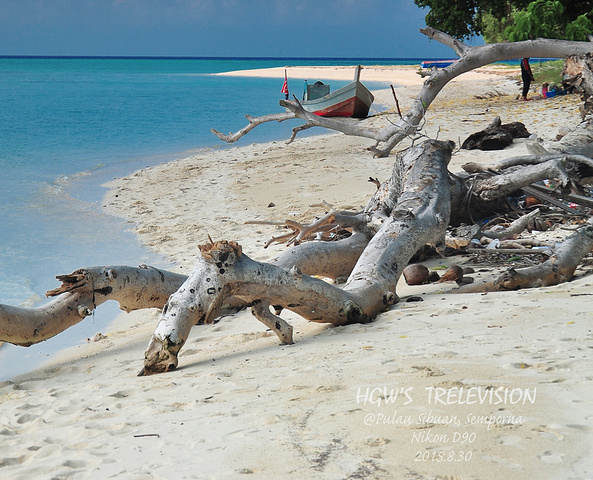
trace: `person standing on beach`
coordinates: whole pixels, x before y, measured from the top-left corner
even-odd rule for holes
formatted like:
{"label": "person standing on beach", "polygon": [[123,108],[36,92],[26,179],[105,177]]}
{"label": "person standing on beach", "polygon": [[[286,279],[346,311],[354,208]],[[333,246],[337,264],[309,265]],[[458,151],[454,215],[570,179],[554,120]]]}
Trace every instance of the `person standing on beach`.
{"label": "person standing on beach", "polygon": [[521,72],[523,84],[522,96],[522,100],[527,100],[527,96],[531,83],[534,79],[533,74],[531,70],[529,62],[529,58],[523,58],[521,61]]}

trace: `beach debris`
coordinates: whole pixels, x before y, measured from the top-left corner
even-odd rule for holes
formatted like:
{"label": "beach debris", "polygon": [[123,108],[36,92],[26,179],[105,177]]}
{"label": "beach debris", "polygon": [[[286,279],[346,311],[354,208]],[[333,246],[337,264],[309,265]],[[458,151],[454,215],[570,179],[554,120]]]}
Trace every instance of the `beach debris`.
{"label": "beach debris", "polygon": [[92,342],[98,342],[102,340],[107,339],[107,336],[101,333],[96,333],[91,339]]}
{"label": "beach debris", "polygon": [[421,285],[427,282],[429,277],[430,273],[429,269],[425,266],[421,264],[413,264],[407,266],[403,271],[403,275],[405,280],[408,285]]}
{"label": "beach debris", "polygon": [[458,265],[451,265],[440,278],[437,283],[449,282],[447,281],[453,281],[457,282],[463,278],[464,272],[462,267]]}
{"label": "beach debris", "polygon": [[[59,278],[64,284],[47,295],[57,297],[39,308],[23,308],[0,305],[0,340],[27,346],[44,340],[79,322],[106,300],[117,300],[124,311],[146,308],[163,308],[145,355],[141,376],[174,370],[178,364],[178,356],[194,326],[211,324],[221,317],[225,305],[249,306],[254,316],[277,335],[282,344],[293,344],[293,329],[280,315],[285,308],[309,321],[342,325],[368,322],[400,301],[394,287],[415,254],[430,245],[442,257],[448,252],[440,246],[449,228],[463,223],[479,225],[479,230],[469,228],[466,246],[454,252],[465,256],[471,248],[491,256],[530,257],[515,252],[540,250],[537,246],[524,249],[513,223],[536,227],[535,219],[540,218],[553,229],[551,214],[571,222],[574,229],[541,252],[545,260],[520,269],[514,262],[500,274],[472,283],[457,258],[438,281],[458,283],[457,292],[477,293],[554,285],[570,280],[581,263],[593,251],[593,199],[585,181],[587,170],[593,171],[593,123],[582,122],[558,142],[534,143],[531,155],[506,159],[490,166],[476,165],[454,174],[448,170],[456,143],[425,138],[419,129],[425,120],[425,113],[441,88],[463,71],[505,56],[517,58],[538,53],[561,57],[568,52],[590,51],[590,45],[542,39],[499,45],[496,51],[491,45],[471,47],[429,27],[422,31],[430,37],[451,45],[460,57],[455,66],[441,69],[426,82],[407,113],[387,127],[376,129],[358,120],[340,121],[313,115],[299,107],[298,101],[282,104],[292,111],[274,118],[304,118],[307,123],[301,129],[320,126],[377,140],[371,151],[380,158],[389,154],[404,138],[411,137],[413,145],[397,154],[391,176],[373,193],[366,206],[357,211],[326,211],[309,224],[289,221],[274,225],[291,231],[273,240],[292,246],[267,263],[250,258],[236,241],[218,240],[201,245],[193,272],[189,277],[149,267],[108,266],[83,269]],[[541,200],[540,216],[525,210],[524,195]],[[514,214],[511,222],[488,224],[491,218]],[[348,277],[343,286],[324,280]],[[513,253],[504,252],[506,246],[512,246]],[[500,248],[482,248],[490,243]],[[549,179],[555,188],[542,183]]]}
{"label": "beach debris", "polygon": [[246,221],[245,224],[274,225],[280,228],[290,230],[290,232],[279,236],[273,237],[264,244],[264,249],[275,243],[284,244],[288,246],[294,245],[298,245],[305,241],[317,240],[326,241],[334,241],[351,236],[351,228],[344,228],[336,221],[336,217],[342,217],[346,216],[355,217],[356,213],[345,211],[334,211],[333,209],[309,224],[303,224],[293,220],[288,219],[284,221],[262,221],[256,220]]}
{"label": "beach debris", "polygon": [[419,302],[423,302],[424,300],[422,297],[418,296],[411,296],[406,299],[407,304],[408,303]]}
{"label": "beach debris", "polygon": [[369,179],[368,181],[376,185],[378,191],[381,187],[381,183],[377,178],[369,177]]}
{"label": "beach debris", "polygon": [[461,148],[469,150],[475,149],[486,150],[501,150],[512,144],[514,138],[527,138],[531,135],[527,130],[524,124],[520,122],[514,122],[507,124],[502,124],[500,117],[497,116],[487,128],[471,135],[463,142]]}
{"label": "beach debris", "polygon": [[402,118],[402,115],[399,103],[395,90],[394,86],[392,84],[390,85],[395,102],[397,111],[400,118]]}
{"label": "beach debris", "polygon": [[430,271],[425,265],[416,263],[417,264],[410,264],[403,270],[402,274],[405,280],[408,285],[420,285],[435,282],[439,280],[440,276],[436,271]]}

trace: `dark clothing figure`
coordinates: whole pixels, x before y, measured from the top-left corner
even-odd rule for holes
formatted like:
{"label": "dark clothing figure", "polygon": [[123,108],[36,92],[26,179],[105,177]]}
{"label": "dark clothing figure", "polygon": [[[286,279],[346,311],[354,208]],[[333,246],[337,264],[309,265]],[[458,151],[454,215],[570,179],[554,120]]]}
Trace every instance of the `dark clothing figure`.
{"label": "dark clothing figure", "polygon": [[521,72],[523,84],[522,97],[523,100],[527,100],[527,96],[531,83],[534,79],[533,74],[531,70],[528,57],[521,60]]}

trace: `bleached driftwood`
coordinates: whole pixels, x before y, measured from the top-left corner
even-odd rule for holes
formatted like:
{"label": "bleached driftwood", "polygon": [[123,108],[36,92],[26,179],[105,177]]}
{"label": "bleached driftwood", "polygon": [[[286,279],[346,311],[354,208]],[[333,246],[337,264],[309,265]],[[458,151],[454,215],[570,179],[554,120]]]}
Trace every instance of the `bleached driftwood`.
{"label": "bleached driftwood", "polygon": [[8,342],[16,345],[27,346],[46,340],[81,321],[86,317],[91,315],[97,306],[109,300],[118,301],[121,309],[127,312],[139,309],[152,308],[162,308],[171,294],[176,291],[188,276],[173,273],[146,266],[136,268],[127,266],[109,266],[107,267],[92,267],[78,270],[70,274],[56,277],[62,281],[62,286],[47,293],[53,300],[40,307],[34,308],[23,308],[0,304],[0,341]]}
{"label": "bleached driftwood", "polygon": [[511,268],[496,277],[488,279],[463,287],[459,291],[463,293],[469,293],[516,290],[522,288],[529,288],[550,286],[569,281],[573,276],[575,271],[585,256],[591,253],[593,249],[593,219],[590,219],[587,223],[579,228],[556,248],[548,260],[534,266],[518,269]]}
{"label": "bleached driftwood", "polygon": [[296,118],[295,115],[289,112],[282,113],[278,113],[259,117],[253,117],[249,115],[245,115],[248,121],[248,125],[235,133],[224,134],[215,129],[211,129],[212,133],[222,140],[228,143],[233,143],[259,125],[265,123],[274,121],[281,122],[290,119]]}
{"label": "bleached driftwood", "polygon": [[538,208],[527,214],[523,215],[511,223],[508,227],[500,229],[490,229],[479,232],[479,235],[494,239],[512,238],[525,230],[532,221],[540,215],[540,211]]}
{"label": "bleached driftwood", "polygon": [[[579,138],[587,143],[589,128],[583,127],[583,135],[569,135],[555,145],[537,145],[539,157],[553,151],[555,157],[535,166],[532,158],[512,169],[502,169],[495,174],[466,173],[450,176],[447,166],[454,144],[450,142],[425,141],[397,155],[391,177],[379,187],[363,211],[348,215],[333,214],[332,222],[351,231],[350,237],[334,242],[306,242],[287,250],[272,263],[262,263],[248,258],[234,242],[214,242],[202,247],[194,272],[189,278],[151,269],[127,271],[125,267],[100,267],[80,271],[68,277],[56,300],[38,310],[0,306],[0,333],[8,341],[24,345],[40,341],[81,320],[103,301],[115,298],[126,310],[164,306],[161,318],[146,352],[144,374],[162,372],[176,368],[178,355],[193,324],[213,322],[227,301],[235,299],[242,305],[250,305],[255,316],[287,343],[292,341],[291,327],[277,315],[281,309],[289,309],[309,320],[337,324],[368,321],[398,301],[395,287],[402,272],[414,254],[426,244],[440,244],[449,224],[458,221],[472,211],[492,211],[490,203],[549,175],[567,187],[576,181],[579,173],[572,164],[591,166],[587,146],[579,144]],[[468,47],[459,42],[450,42],[461,57],[458,62],[433,74],[426,82],[411,109],[396,124],[382,129],[378,139],[385,144],[375,149],[376,155],[385,156],[409,133],[415,131],[428,106],[447,82],[461,73],[493,61],[524,56],[562,56],[593,48],[590,44],[554,41],[535,41],[494,46]],[[504,284],[518,286],[540,285],[539,279],[569,279],[573,265],[590,250],[588,227],[571,243],[557,252],[558,261],[544,262],[535,276],[523,275],[528,279]],[[344,122],[316,117],[306,121],[321,122],[327,128],[347,124],[351,135],[368,131],[358,122]],[[312,276],[348,277],[343,289]],[[428,28],[425,32],[445,42],[452,39]],[[295,115],[303,115],[296,102]]]}
{"label": "bleached driftwood", "polygon": [[398,156],[400,179],[395,183],[401,186],[399,192],[394,192],[398,199],[395,206],[360,256],[344,287],[340,289],[319,279],[306,275],[296,266],[289,270],[252,260],[242,253],[240,246],[231,242],[220,242],[200,247],[201,254],[193,273],[177,292],[171,296],[147,350],[142,375],[158,373],[176,368],[178,353],[188,337],[191,327],[198,322],[207,323],[214,318],[228,296],[237,296],[247,303],[260,302],[264,308],[255,311],[257,317],[272,329],[282,341],[292,341],[289,328],[278,317],[275,324],[268,313],[262,315],[267,306],[272,305],[288,309],[311,321],[342,325],[347,323],[368,321],[397,301],[396,284],[403,270],[417,250],[426,243],[436,242],[444,237],[450,214],[449,178],[447,174],[447,167],[454,144],[450,142],[427,141]]}
{"label": "bleached driftwood", "polygon": [[[416,132],[431,104],[448,82],[462,74],[494,62],[523,57],[558,58],[566,58],[573,55],[583,55],[593,52],[593,42],[575,42],[547,39],[540,39],[502,44],[498,43],[470,47],[459,40],[428,26],[420,31],[428,37],[451,47],[460,59],[447,67],[434,71],[425,81],[420,92],[407,112],[394,122],[382,127],[370,127],[363,121],[320,117],[304,110],[296,98],[292,101],[281,100],[280,104],[291,111],[293,118],[300,118],[306,122],[306,129],[316,126],[341,132],[350,135],[373,139],[378,143],[370,150],[378,157],[386,157],[406,137]],[[255,126],[251,117],[248,126],[235,134],[231,134],[222,140],[235,141]]]}

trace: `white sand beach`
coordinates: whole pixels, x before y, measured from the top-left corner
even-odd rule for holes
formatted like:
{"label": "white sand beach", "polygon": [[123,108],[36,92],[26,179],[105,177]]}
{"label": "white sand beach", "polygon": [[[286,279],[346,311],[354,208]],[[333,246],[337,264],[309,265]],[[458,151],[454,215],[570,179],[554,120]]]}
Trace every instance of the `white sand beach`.
{"label": "white sand beach", "polygon": [[[454,293],[450,284],[408,287],[402,279],[397,291],[402,301],[369,324],[339,327],[310,323],[287,311],[282,314],[295,328],[295,345],[285,346],[247,311],[221,319],[216,325],[194,327],[175,372],[137,378],[148,342],[158,320],[159,311],[144,311],[121,315],[101,339],[70,349],[43,368],[0,384],[0,479],[350,479],[479,480],[593,479],[593,395],[591,278],[584,267],[573,281],[559,286],[514,292],[464,295]],[[211,238],[239,241],[247,255],[258,260],[270,259],[286,246],[262,247],[277,231],[273,226],[245,224],[246,220],[310,220],[322,210],[315,205],[324,201],[341,210],[363,206],[376,188],[367,178],[388,179],[394,157],[374,159],[367,149],[373,141],[332,133],[285,142],[255,144],[204,153],[143,170],[111,182],[104,208],[128,219],[142,242],[174,261],[178,272],[190,273],[199,245]],[[425,134],[459,143],[499,115],[504,122],[520,121],[541,137],[553,140],[560,127],[571,128],[579,122],[577,96],[527,102],[516,101],[521,86],[502,68],[485,68],[462,75],[445,88],[428,111]],[[403,112],[423,82],[414,67],[367,67],[361,80],[393,83]],[[467,161],[489,163],[526,152],[526,141],[516,141],[511,147],[497,152],[456,151],[450,169],[454,173]],[[353,69],[290,67],[289,78],[352,79]],[[284,77],[284,68],[233,74]],[[392,91],[376,91],[376,101],[394,108]],[[441,268],[452,259],[430,260],[429,268]],[[386,114],[368,120],[378,124],[391,119]],[[422,302],[406,302],[409,296],[422,296]],[[566,235],[556,230],[551,239]]]}

